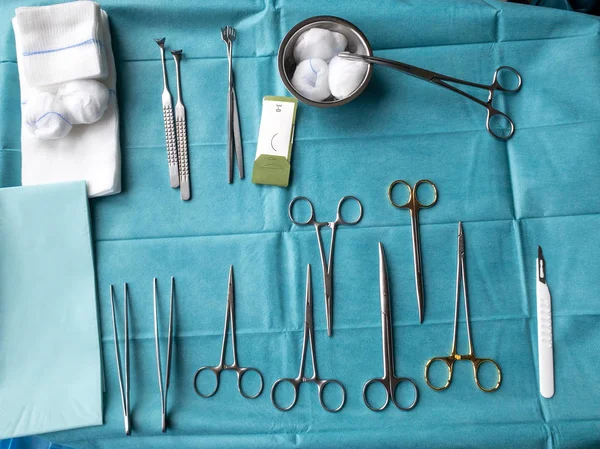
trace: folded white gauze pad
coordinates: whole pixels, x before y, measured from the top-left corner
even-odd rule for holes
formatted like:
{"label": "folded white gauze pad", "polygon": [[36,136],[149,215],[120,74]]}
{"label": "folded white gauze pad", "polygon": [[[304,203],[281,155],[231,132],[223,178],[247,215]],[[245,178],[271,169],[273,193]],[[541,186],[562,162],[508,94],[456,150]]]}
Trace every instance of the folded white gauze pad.
{"label": "folded white gauze pad", "polygon": [[25,78],[28,86],[33,87],[56,84],[76,79],[105,78],[107,74],[107,63],[101,27],[101,16],[99,4],[91,1],[74,1],[71,2],[39,7],[21,7],[16,9],[14,19],[19,30],[19,75]]}
{"label": "folded white gauze pad", "polygon": [[57,92],[57,97],[65,106],[73,124],[90,124],[99,120],[107,109],[110,98],[110,94],[107,87],[103,84],[94,80],[75,80],[60,85]]}
{"label": "folded white gauze pad", "polygon": [[291,81],[294,88],[302,95],[308,99],[314,101],[322,101],[326,99],[331,95],[328,78],[329,68],[328,63],[321,59],[312,58],[301,62],[297,66]]}
{"label": "folded white gauze pad", "polygon": [[57,139],[65,136],[72,130],[72,121],[65,106],[53,93],[42,91],[35,89],[30,89],[28,93],[28,97],[24,104],[22,109],[24,126],[26,130],[39,139],[45,140],[50,139]]}
{"label": "folded white gauze pad", "polygon": [[300,35],[295,45],[293,54],[294,58],[297,63],[312,58],[316,58],[321,59],[327,62],[335,55],[340,52],[345,50],[347,43],[347,39],[339,33],[320,28],[311,28]]}
{"label": "folded white gauze pad", "polygon": [[344,99],[353,93],[359,86],[363,80],[369,66],[365,62],[346,59],[335,56],[329,64],[329,87],[332,95],[338,99]]}

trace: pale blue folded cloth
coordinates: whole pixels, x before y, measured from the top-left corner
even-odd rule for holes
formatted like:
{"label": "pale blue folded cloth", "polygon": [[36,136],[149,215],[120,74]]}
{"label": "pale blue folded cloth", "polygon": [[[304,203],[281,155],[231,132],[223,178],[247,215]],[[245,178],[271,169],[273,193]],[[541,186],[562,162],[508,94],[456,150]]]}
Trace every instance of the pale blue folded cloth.
{"label": "pale blue folded cloth", "polygon": [[0,439],[102,424],[102,377],[95,280],[87,198],[85,181],[72,183],[0,189]]}

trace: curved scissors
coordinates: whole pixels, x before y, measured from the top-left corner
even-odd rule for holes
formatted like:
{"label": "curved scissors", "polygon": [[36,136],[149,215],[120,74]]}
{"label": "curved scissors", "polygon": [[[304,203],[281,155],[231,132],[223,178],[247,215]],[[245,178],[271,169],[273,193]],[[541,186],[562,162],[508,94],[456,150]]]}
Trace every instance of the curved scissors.
{"label": "curved scissors", "polygon": [[[371,379],[364,384],[363,391],[363,399],[367,407],[374,411],[383,411],[391,400],[398,409],[405,410],[411,410],[416,404],[418,400],[418,390],[414,381],[408,377],[395,377],[394,344],[392,330],[392,325],[390,299],[387,266],[383,245],[379,242],[379,259],[380,291],[382,330],[383,362],[383,377]],[[411,404],[405,407],[400,404],[396,399],[395,392],[397,387],[404,382],[408,382],[412,385],[414,393],[414,399]],[[386,399],[384,404],[378,408],[373,406],[368,399],[367,391],[370,386],[377,383],[382,384],[386,392]]]}
{"label": "curved scissors", "polygon": [[[438,197],[437,187],[430,180],[424,179],[414,184],[412,188],[405,180],[397,180],[391,183],[388,189],[388,197],[390,202],[395,208],[406,209],[410,210],[414,269],[415,275],[416,293],[418,305],[419,321],[422,324],[424,316],[424,297],[423,286],[422,263],[420,247],[419,222],[419,210],[432,207],[437,203]],[[434,195],[433,200],[428,204],[424,204],[419,201],[417,197],[417,189],[422,184],[428,184],[432,187]],[[408,199],[406,203],[398,204],[393,200],[393,189],[398,184],[402,184],[408,189]]]}
{"label": "curved scissors", "polygon": [[[336,231],[338,225],[355,225],[362,219],[363,213],[363,208],[359,199],[353,196],[345,196],[338,202],[336,220],[333,222],[319,222],[315,220],[314,208],[312,202],[307,198],[303,196],[299,196],[292,199],[288,208],[288,214],[292,223],[302,226],[307,225],[312,225],[315,227],[321,260],[324,282],[325,306],[326,313],[327,331],[328,336],[332,336],[332,322],[333,280],[333,255]],[[359,212],[358,217],[354,220],[345,220],[342,215],[342,204],[348,200],[353,200],[359,205]],[[305,221],[299,221],[294,218],[293,213],[293,205],[299,201],[303,201],[307,202],[310,208],[310,217]],[[320,231],[324,227],[328,227],[332,229],[329,256],[328,260],[326,259],[324,247]]]}
{"label": "curved scissors", "polygon": [[[213,396],[218,390],[220,383],[220,373],[227,370],[236,372],[237,376],[237,384],[238,390],[242,396],[249,399],[253,399],[259,396],[263,389],[263,378],[261,373],[257,368],[242,367],[237,363],[236,342],[235,329],[234,292],[233,266],[230,266],[228,286],[228,294],[221,353],[219,364],[215,366],[205,366],[198,369],[195,374],[193,383],[196,393],[203,398],[207,398]],[[260,380],[260,387],[257,393],[253,395],[246,394],[242,386],[242,379],[245,374],[251,371],[257,373]],[[216,382],[214,389],[208,394],[202,393],[197,386],[198,376],[204,371],[210,371],[215,374]],[[228,324],[231,328],[232,364],[226,364],[225,358]]]}
{"label": "curved scissors", "polygon": [[[312,306],[311,268],[308,264],[307,270],[304,331],[301,361],[298,376],[294,378],[281,378],[275,381],[271,389],[271,401],[276,408],[281,411],[289,411],[294,407],[297,401],[299,387],[301,383],[315,383],[318,388],[318,396],[321,407],[328,412],[336,412],[342,409],[345,402],[346,395],[344,387],[339,381],[332,379],[323,379],[318,376],[314,338],[314,330]],[[328,408],[323,399],[323,392],[326,385],[335,384],[340,387],[342,394],[342,400],[338,407],[334,408]],[[288,383],[292,385],[294,393],[293,400],[287,407],[283,407],[278,404],[275,398],[275,392],[278,386],[284,383]],[[309,377],[304,376],[304,371],[307,351],[309,344],[313,368],[313,375]]]}
{"label": "curved scissors", "polygon": [[[508,140],[514,135],[515,127],[513,122],[508,115],[496,109],[492,103],[496,91],[515,93],[519,91],[522,85],[522,77],[516,69],[508,66],[502,66],[496,69],[492,83],[488,85],[468,81],[448,76],[400,62],[387,59],[363,55],[351,54],[346,52],[338,53],[338,56],[348,59],[359,59],[369,63],[379,64],[432,83],[450,90],[471,100],[485,107],[487,111],[486,127],[489,133],[499,140]],[[488,99],[484,101],[460,89],[449,83],[472,87],[488,91]],[[510,128],[508,133],[497,133],[490,124],[494,116],[507,122]],[[518,84],[514,87],[508,87],[502,84],[501,78],[503,73],[506,75],[515,77]]]}
{"label": "curved scissors", "polygon": [[[425,367],[425,379],[428,386],[437,391],[443,390],[449,387],[452,379],[454,363],[458,360],[468,360],[472,364],[475,383],[483,392],[491,392],[495,391],[499,388],[501,381],[501,371],[499,365],[493,359],[476,357],[474,353],[470,327],[468,305],[467,287],[465,265],[465,257],[464,236],[461,222],[459,222],[458,229],[458,251],[455,312],[453,339],[451,352],[449,356],[435,357],[428,360]],[[461,281],[463,286],[463,291],[465,311],[465,317],[469,349],[468,354],[462,355],[457,353],[457,334],[458,314],[460,287]],[[429,379],[429,367],[436,361],[444,362],[448,370],[448,377],[446,382],[442,387],[437,387],[432,384]],[[490,363],[495,367],[497,374],[497,382],[493,387],[488,389],[481,385],[478,378],[479,368],[486,363]]]}

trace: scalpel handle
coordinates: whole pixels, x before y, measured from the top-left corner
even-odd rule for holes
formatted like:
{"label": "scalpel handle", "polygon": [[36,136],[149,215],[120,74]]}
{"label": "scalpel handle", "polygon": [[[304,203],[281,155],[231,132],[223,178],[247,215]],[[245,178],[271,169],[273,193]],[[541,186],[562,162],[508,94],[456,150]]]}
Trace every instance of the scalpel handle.
{"label": "scalpel handle", "polygon": [[[536,284],[537,308],[538,344],[539,380],[540,394],[546,398],[551,398],[554,394],[554,371],[553,348],[552,311],[551,298],[548,286],[538,280]],[[536,265],[539,271],[539,263]]]}
{"label": "scalpel handle", "polygon": [[163,104],[163,113],[165,132],[165,137],[167,150],[170,184],[171,188],[179,188],[179,178],[178,159],[176,137],[174,122],[174,116],[172,106]]}
{"label": "scalpel handle", "polygon": [[191,196],[190,185],[190,177],[189,160],[187,135],[186,114],[185,107],[180,103],[178,103],[175,108],[176,116],[176,131],[177,135],[178,157],[181,199],[185,201],[189,200]]}

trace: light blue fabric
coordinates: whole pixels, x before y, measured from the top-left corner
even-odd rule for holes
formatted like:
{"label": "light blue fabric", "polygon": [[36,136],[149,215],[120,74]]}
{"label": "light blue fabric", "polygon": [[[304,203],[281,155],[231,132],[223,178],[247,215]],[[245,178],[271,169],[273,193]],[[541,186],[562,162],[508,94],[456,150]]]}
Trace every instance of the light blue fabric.
{"label": "light blue fabric", "polygon": [[[182,0],[130,4],[108,0],[101,3],[110,15],[117,67],[123,155],[123,194],[91,201],[107,380],[105,426],[47,435],[50,440],[77,448],[330,447],[592,448],[600,445],[600,392],[598,388],[600,329],[598,297],[600,222],[597,181],[600,170],[600,21],[595,17],[565,11],[489,1],[386,1],[358,4],[342,0],[199,2]],[[506,63],[523,74],[523,89],[516,95],[498,95],[497,106],[513,118],[518,130],[508,143],[496,142],[484,128],[484,108],[437,87],[378,66],[364,95],[344,107],[325,110],[299,105],[289,189],[253,185],[249,179],[226,184],[226,52],[218,28],[235,25],[234,63],[247,173],[253,165],[263,95],[286,95],[277,71],[276,55],[280,39],[298,21],[317,14],[337,15],[357,24],[369,38],[376,54],[478,82],[490,82],[494,69]],[[427,358],[449,352],[451,342],[458,219],[465,222],[472,329],[476,353],[497,359],[505,375],[499,391],[488,395],[475,388],[469,363],[456,364],[453,386],[442,394],[427,388],[422,377]],[[340,379],[348,390],[347,404],[338,415],[320,409],[314,388],[302,387],[296,409],[284,414],[272,408],[268,392],[274,380],[297,372],[301,347],[305,264],[312,263],[319,374]],[[361,390],[365,380],[382,374],[376,242],[385,243],[390,275],[398,374],[415,378],[421,397],[414,411],[370,412],[362,403]],[[160,102],[162,85],[159,52],[153,39],[164,35],[170,48],[183,48],[182,87],[187,110],[193,197],[187,204],[169,187]],[[364,218],[358,226],[338,229],[334,267],[334,338],[326,338],[320,267],[314,231],[290,225],[286,204],[297,194],[313,199],[318,220],[333,220],[338,199],[353,194],[364,203]],[[266,390],[256,401],[239,396],[233,375],[223,375],[219,393],[210,400],[194,395],[191,380],[197,367],[218,362],[229,264],[235,264],[239,362],[262,369]],[[385,197],[388,184],[398,178],[412,182],[428,177],[439,187],[439,204],[421,213],[426,304],[424,325],[417,324],[408,212],[392,208]],[[162,436],[152,328],[152,277],[157,275],[165,308],[170,275],[177,277],[177,304],[175,354],[169,402],[171,429]],[[3,185],[19,184],[18,80],[13,36],[8,18],[0,24],[2,94],[0,98],[0,167]],[[130,282],[132,330],[132,436],[125,438],[111,333],[108,285]],[[538,394],[535,303],[535,260],[537,245],[543,246],[554,307],[556,396],[545,401]],[[2,4],[3,17],[11,17],[15,1]]]}
{"label": "light blue fabric", "polygon": [[22,436],[102,424],[102,379],[95,278],[87,196],[85,182],[0,189],[0,240],[2,248],[0,255],[0,365],[0,402],[2,409],[0,416],[0,435],[8,437]]}

